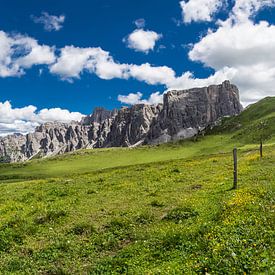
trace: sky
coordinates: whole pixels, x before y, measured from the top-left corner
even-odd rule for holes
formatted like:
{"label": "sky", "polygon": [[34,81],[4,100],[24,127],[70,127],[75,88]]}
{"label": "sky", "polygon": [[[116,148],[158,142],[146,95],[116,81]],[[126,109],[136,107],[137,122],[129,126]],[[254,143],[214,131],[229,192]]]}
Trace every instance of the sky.
{"label": "sky", "polygon": [[110,109],[139,103],[154,104],[161,102],[163,93],[173,89],[184,89],[218,84],[228,79],[239,87],[241,100],[245,106],[267,96],[275,96],[275,0],[158,0],[154,1],[142,0],[39,0],[0,0],[0,136],[17,132],[22,133],[33,131],[36,126],[47,121],[55,121],[68,122],[72,120],[80,120],[83,115],[90,114],[95,107],[100,106]]}

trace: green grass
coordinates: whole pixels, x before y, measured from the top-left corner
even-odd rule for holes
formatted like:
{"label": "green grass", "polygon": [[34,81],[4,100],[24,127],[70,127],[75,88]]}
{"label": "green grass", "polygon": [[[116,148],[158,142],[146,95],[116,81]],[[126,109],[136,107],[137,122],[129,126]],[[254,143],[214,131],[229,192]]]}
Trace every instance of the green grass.
{"label": "green grass", "polygon": [[[275,196],[275,153],[274,134],[264,140],[264,159],[259,159],[258,144],[251,139],[236,138],[237,134],[250,126],[244,112],[241,116],[226,120],[224,124],[213,130],[210,135],[201,138],[196,142],[190,140],[158,146],[132,149],[117,149],[85,150],[50,159],[36,160],[26,163],[0,165],[0,274],[207,274],[275,274],[275,235],[274,231],[275,213],[274,200]],[[232,190],[232,155],[231,151],[234,146],[239,147],[239,183],[237,190]],[[250,123],[256,123],[267,116],[272,117],[273,111],[271,103],[270,112],[265,112]],[[227,128],[229,120],[232,126],[237,120],[242,124],[234,131]],[[248,136],[252,137],[252,132],[248,132]]]}
{"label": "green grass", "polygon": [[230,135],[218,135],[214,136],[208,136],[200,139],[196,142],[192,140],[173,143],[157,146],[153,146],[149,147],[145,146],[133,149],[125,148],[98,149],[94,150],[83,150],[52,158],[35,160],[29,162],[12,164],[0,164],[0,179],[4,180],[7,179],[38,179],[50,177],[68,176],[86,173],[93,171],[118,167],[163,161],[178,159],[189,158],[200,155],[208,155],[212,153],[224,153],[229,152],[235,145],[242,149],[242,144],[231,139]]}
{"label": "green grass", "polygon": [[[159,146],[147,147],[142,147],[134,149],[120,148],[89,150],[84,150],[57,157],[41,160],[34,160],[30,162],[8,165],[0,165],[0,179],[11,178],[34,178],[32,179],[59,176],[87,173],[95,170],[146,163],[191,157],[195,155],[206,153],[206,147],[208,153],[211,151],[216,153],[218,147],[222,144],[224,144],[224,136],[217,136],[214,138],[206,138],[198,142],[188,141],[180,143]],[[222,151],[226,151],[223,147]]]}
{"label": "green grass", "polygon": [[0,202],[1,223],[0,232],[0,252],[1,260],[0,271],[4,274],[35,274],[39,273],[56,274],[118,274],[122,273],[137,274],[160,274],[204,273],[235,274],[269,272],[274,272],[274,222],[275,150],[271,147],[265,147],[265,158],[260,160],[256,151],[240,152],[239,190],[231,190],[232,184],[231,154],[222,154],[147,164],[97,171],[82,175],[15,182],[3,182],[0,186],[1,197]]}
{"label": "green grass", "polygon": [[257,143],[261,140],[266,141],[274,140],[275,126],[275,97],[268,97],[250,106],[238,116],[223,119],[223,123],[218,127],[214,128],[212,131],[213,134],[223,134],[227,133],[232,135],[232,140],[235,140],[243,144],[252,143]]}

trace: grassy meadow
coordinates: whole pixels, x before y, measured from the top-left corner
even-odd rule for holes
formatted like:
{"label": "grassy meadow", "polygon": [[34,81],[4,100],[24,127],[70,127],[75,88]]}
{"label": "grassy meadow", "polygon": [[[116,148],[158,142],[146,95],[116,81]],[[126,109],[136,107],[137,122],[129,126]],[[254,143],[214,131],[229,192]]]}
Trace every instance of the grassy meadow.
{"label": "grassy meadow", "polygon": [[[268,98],[250,107],[239,116],[225,119],[221,125],[209,131],[205,137],[200,137],[197,141],[189,140],[157,146],[148,146],[132,149],[111,149],[85,150],[48,159],[34,160],[24,163],[0,165],[0,274],[275,274],[275,209],[274,205],[275,185],[275,98]],[[232,150],[236,145],[239,149],[239,181],[237,190],[232,190]],[[260,160],[258,148],[260,138],[264,141],[264,157]]]}

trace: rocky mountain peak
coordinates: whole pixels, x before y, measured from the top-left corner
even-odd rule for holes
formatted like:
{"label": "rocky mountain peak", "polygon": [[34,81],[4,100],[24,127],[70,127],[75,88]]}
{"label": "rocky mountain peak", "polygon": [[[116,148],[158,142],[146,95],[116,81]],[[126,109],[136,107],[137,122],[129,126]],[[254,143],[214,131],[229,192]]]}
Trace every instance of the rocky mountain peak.
{"label": "rocky mountain peak", "polygon": [[237,87],[226,81],[219,85],[212,85],[208,87],[188,89],[189,90],[176,90],[170,91],[164,94],[163,103],[156,106],[141,104],[134,105],[130,107],[123,107],[118,110],[107,110],[101,107],[95,108],[92,114],[83,118],[81,122],[62,123],[58,122],[54,122],[46,123],[37,127],[34,133],[26,135],[13,135],[6,137],[0,139],[0,161],[5,162],[25,161],[34,157],[40,157],[60,154],[83,148],[123,147],[130,147],[145,144],[154,144],[192,137],[197,134],[200,130],[213,124],[223,116],[231,116],[239,114],[243,109],[239,101],[239,92]]}
{"label": "rocky mountain peak", "polygon": [[116,109],[115,109],[111,111],[106,109],[102,107],[96,107],[91,115],[87,116],[82,119],[81,124],[86,125],[90,125],[93,123],[97,123],[101,124],[104,120],[108,119],[116,115],[117,111]]}

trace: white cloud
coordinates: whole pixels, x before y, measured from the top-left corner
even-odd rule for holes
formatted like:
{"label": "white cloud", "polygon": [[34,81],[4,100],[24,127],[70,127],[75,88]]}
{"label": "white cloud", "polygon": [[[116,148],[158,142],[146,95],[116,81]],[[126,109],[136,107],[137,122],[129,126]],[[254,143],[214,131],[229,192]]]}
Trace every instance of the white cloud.
{"label": "white cloud", "polygon": [[99,48],[80,48],[72,46],[67,46],[61,50],[61,54],[56,63],[50,66],[50,72],[59,75],[62,79],[71,80],[74,78],[79,78],[81,73],[85,71],[96,74],[99,78],[107,80],[115,78],[126,79],[131,77],[140,81],[143,81],[151,85],[162,84],[166,84],[172,81],[175,76],[175,72],[170,68],[166,66],[153,66],[148,63],[139,65],[131,64],[121,64],[115,61],[109,53]]}
{"label": "white cloud", "polygon": [[58,31],[63,27],[62,24],[63,24],[65,20],[65,16],[63,15],[57,16],[48,14],[47,12],[42,12],[41,16],[39,17],[31,16],[32,20],[36,23],[40,23],[43,24],[45,30],[50,32],[51,31]]}
{"label": "white cloud", "polygon": [[57,121],[61,122],[80,121],[83,116],[81,113],[75,112],[69,112],[68,110],[57,108],[47,109],[43,109],[37,112],[37,107],[30,105],[25,107],[19,108],[13,108],[9,100],[4,102],[0,102],[0,137],[7,134],[18,133],[27,133],[33,131],[35,127],[42,123],[49,122]]}
{"label": "white cloud", "polygon": [[135,24],[137,28],[144,28],[146,24],[146,23],[145,19],[141,18],[140,18],[136,20],[135,19],[134,24]]}
{"label": "white cloud", "polygon": [[99,77],[103,79],[107,80],[115,78],[127,78],[127,74],[128,64],[120,64],[115,62],[108,52],[105,51],[100,48],[82,48],[71,46],[67,46],[61,49],[60,57],[58,58],[57,62],[50,67],[50,72],[58,75],[63,79],[70,80],[74,78],[79,78],[81,73],[86,70],[87,72],[94,73]]}
{"label": "white cloud", "polygon": [[52,64],[55,60],[54,47],[50,47],[46,45],[39,45],[36,40],[27,36],[19,35],[10,35],[0,30],[0,77],[19,76],[24,74],[24,69],[32,67],[33,65]]}
{"label": "white cloud", "polygon": [[163,94],[159,92],[155,92],[151,94],[147,101],[147,104],[154,105],[156,105],[160,103],[163,103]]}
{"label": "white cloud", "polygon": [[72,121],[80,121],[81,119],[84,115],[78,112],[71,112],[65,109],[57,108],[53,108],[49,109],[43,109],[39,111],[39,112],[35,114],[35,120],[41,123],[48,122],[56,121],[60,122],[64,122],[64,123]]}
{"label": "white cloud", "polygon": [[275,57],[272,50],[275,45],[275,26],[271,26],[266,22],[260,22],[259,24],[255,24],[250,21],[234,25],[228,23],[219,27],[217,31],[212,33],[210,32],[198,43],[194,45],[193,49],[189,53],[190,60],[203,62],[204,64],[217,70],[223,68],[225,65],[229,67],[250,66],[263,63],[273,65],[275,64]]}
{"label": "white cloud", "polygon": [[19,57],[16,61],[16,63],[20,66],[18,67],[28,68],[32,67],[34,65],[41,65],[45,64],[47,65],[53,63],[55,60],[54,47],[50,47],[45,45],[39,45],[36,40],[33,39],[28,37],[23,37],[19,39],[14,43],[18,43],[22,45],[25,49],[29,51],[29,53],[23,56]]}
{"label": "white cloud", "polygon": [[[53,47],[39,44],[35,39],[21,35],[10,35],[0,30],[0,77],[17,76],[24,74],[25,69],[37,64],[43,64],[47,65],[51,73],[56,74],[63,79],[70,80],[78,78],[85,72],[96,75],[102,79],[111,79],[115,78],[124,79],[134,79],[145,82],[150,85],[163,85],[168,89],[184,89],[205,86],[212,84],[217,84],[228,79],[240,88],[242,102],[247,104],[268,95],[275,95],[275,58],[273,52],[275,45],[275,26],[264,21],[257,23],[253,22],[253,18],[259,10],[275,6],[275,0],[236,0],[233,9],[229,13],[228,17],[225,21],[218,20],[214,29],[210,29],[198,42],[194,44],[189,52],[190,61],[201,62],[203,66],[212,68],[215,73],[204,79],[196,78],[192,72],[187,71],[178,77],[173,69],[166,66],[154,66],[148,63],[136,64],[120,63],[113,58],[110,53],[100,48],[89,47],[83,48],[72,46],[66,46],[58,51]],[[138,102],[145,102],[139,94],[131,94],[129,99]],[[207,21],[214,14],[210,8],[209,17],[205,17]],[[153,102],[150,98],[146,101]],[[203,3],[211,3],[211,0]],[[155,45],[148,47],[153,49]],[[142,49],[146,52],[146,46]],[[191,21],[195,20],[193,16]],[[145,31],[141,29],[136,31]],[[55,53],[58,53],[56,58]]]}
{"label": "white cloud", "polygon": [[131,65],[130,68],[130,75],[134,78],[140,81],[144,81],[149,84],[152,85],[163,84],[167,84],[174,80],[175,76],[175,72],[170,68],[166,66],[161,66],[155,67],[149,64],[150,63],[144,63],[146,64],[138,65]]}
{"label": "white cloud", "polygon": [[104,53],[103,55],[99,55],[94,61],[93,64],[89,70],[90,72],[94,72],[96,75],[102,79],[109,80],[114,78],[127,79],[128,79],[129,75],[128,71],[129,69],[129,65],[127,64],[121,64],[117,62],[115,62],[113,58],[110,56],[108,52],[103,51]]}
{"label": "white cloud", "polygon": [[120,101],[122,103],[132,105],[137,104],[141,102],[141,99],[143,95],[143,94],[139,92],[137,93],[131,93],[127,95],[119,95],[118,97],[118,101]]}
{"label": "white cloud", "polygon": [[15,133],[26,134],[33,131],[39,124],[37,123],[23,121],[19,120],[16,120],[12,122],[14,123],[1,123],[0,121],[0,137],[13,134]]}
{"label": "white cloud", "polygon": [[192,21],[196,22],[201,21],[212,21],[213,18],[212,18],[215,13],[220,9],[225,2],[225,0],[188,0],[186,1],[181,1],[180,4],[182,11],[183,19],[185,23],[191,23]]}
{"label": "white cloud", "polygon": [[54,74],[58,74],[61,78],[65,79],[72,78],[79,78],[82,71],[87,68],[88,61],[99,54],[100,50],[99,48],[82,48],[71,46],[67,46],[63,48],[62,48],[60,52],[60,56],[57,60],[57,62],[53,64],[50,68],[50,72]]}
{"label": "white cloud", "polygon": [[148,63],[138,65],[134,64],[121,64],[115,61],[109,52],[105,51],[98,47],[81,48],[73,46],[66,46],[60,50],[59,58],[55,58],[55,48],[44,45],[40,46],[35,39],[21,35],[11,36],[4,32],[0,32],[0,58],[0,76],[4,77],[9,76],[19,76],[24,73],[24,69],[29,68],[33,65],[40,64],[44,64],[49,65],[50,72],[59,76],[63,79],[71,81],[75,78],[80,78],[80,75],[85,71],[92,74],[96,74],[100,79],[111,79],[115,78],[126,79],[132,78],[145,82],[150,85],[164,85],[167,87],[173,87],[180,84],[186,83],[186,81],[182,81],[183,77],[176,78],[174,70],[166,66],[153,66]]}
{"label": "white cloud", "polygon": [[179,77],[177,77],[167,85],[168,90],[179,90],[188,89],[196,87],[203,87],[215,84],[219,84],[223,82],[225,80],[232,79],[235,74],[236,74],[236,70],[231,68],[225,68],[211,75],[207,78],[194,78],[196,77],[192,73],[188,71],[184,73]]}
{"label": "white cloud", "polygon": [[235,0],[235,4],[233,8],[232,13],[229,19],[241,22],[247,21],[250,17],[254,16],[259,10],[265,7],[271,7],[275,5],[275,0]]}
{"label": "white cloud", "polygon": [[[211,30],[197,43],[193,47],[189,53],[189,56],[192,61],[201,62],[205,66],[213,68],[216,72],[215,75],[220,75],[219,79],[224,78],[230,79],[234,83],[240,88],[242,102],[246,105],[268,95],[275,95],[274,89],[275,83],[275,58],[273,52],[275,45],[275,26],[265,21],[254,23],[250,18],[263,7],[274,5],[275,1],[237,0],[232,12],[227,20],[219,23],[217,30]],[[214,76],[211,76],[206,82]]]}
{"label": "white cloud", "polygon": [[[179,2],[182,9],[182,14],[184,22],[187,23],[203,21],[209,22],[213,20],[213,16],[224,6],[228,6],[227,5],[228,0],[187,0]],[[231,12],[230,19],[231,20],[242,22],[252,17],[261,9],[265,7],[273,7],[275,4],[275,0],[234,0],[235,3]]]}
{"label": "white cloud", "polygon": [[162,94],[159,92],[152,93],[148,99],[142,99],[143,95],[143,94],[139,92],[137,93],[130,93],[127,95],[119,95],[117,100],[124,104],[130,105],[141,104],[156,105],[163,102],[163,94]]}
{"label": "white cloud", "polygon": [[136,51],[147,53],[151,50],[153,50],[156,44],[156,42],[162,38],[162,35],[157,33],[153,31],[146,31],[142,29],[136,29],[125,39],[123,41],[128,44],[126,45],[130,48],[135,50]]}
{"label": "white cloud", "polygon": [[20,120],[31,120],[31,122],[34,118],[34,115],[37,109],[35,106],[30,105],[26,107],[20,108],[12,108],[12,107],[9,101],[3,102],[5,103],[0,102],[0,122],[3,123],[12,123],[13,121]]}

